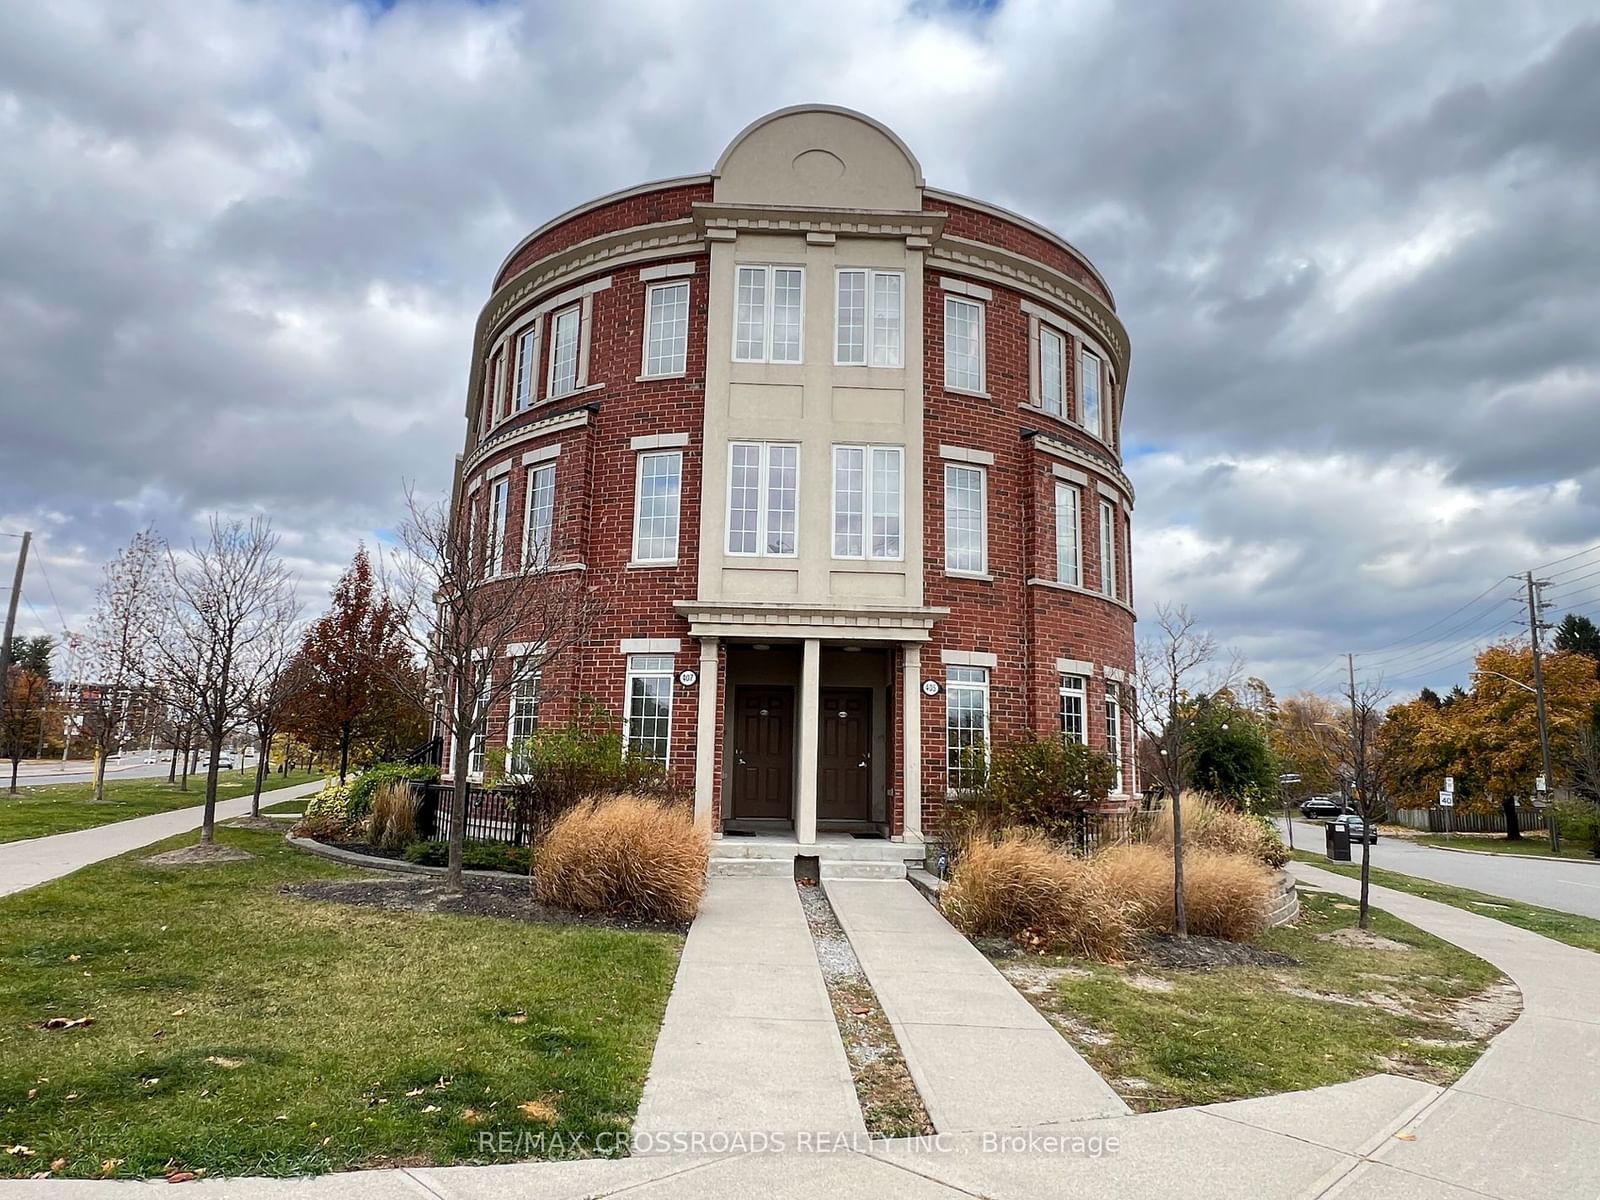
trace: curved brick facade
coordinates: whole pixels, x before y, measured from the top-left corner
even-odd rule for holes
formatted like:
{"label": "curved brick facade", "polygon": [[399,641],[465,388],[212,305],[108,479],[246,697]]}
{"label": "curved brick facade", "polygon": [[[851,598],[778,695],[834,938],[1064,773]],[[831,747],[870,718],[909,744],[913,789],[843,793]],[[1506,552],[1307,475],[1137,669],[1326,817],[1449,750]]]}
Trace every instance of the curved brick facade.
{"label": "curved brick facade", "polygon": [[[1122,797],[1134,791],[1131,716],[1117,706],[1134,657],[1129,526],[1133,492],[1120,467],[1119,430],[1129,350],[1104,280],[1072,247],[1019,217],[926,188],[912,155],[882,126],[842,109],[804,108],[771,115],[740,134],[711,174],[622,192],[556,218],[510,253],[478,325],[456,495],[459,517],[500,550],[494,587],[517,587],[525,554],[544,555],[554,569],[581,571],[608,602],[603,623],[585,654],[544,665],[537,689],[537,721],[564,721],[586,695],[619,716],[635,749],[660,755],[695,793],[697,812],[717,826],[792,827],[802,842],[831,825],[913,840],[936,825],[955,743],[992,744],[1030,731],[1079,737],[1122,758]],[[504,744],[533,727],[533,688],[488,714],[487,745]],[[1099,428],[1085,427],[1098,396]]]}

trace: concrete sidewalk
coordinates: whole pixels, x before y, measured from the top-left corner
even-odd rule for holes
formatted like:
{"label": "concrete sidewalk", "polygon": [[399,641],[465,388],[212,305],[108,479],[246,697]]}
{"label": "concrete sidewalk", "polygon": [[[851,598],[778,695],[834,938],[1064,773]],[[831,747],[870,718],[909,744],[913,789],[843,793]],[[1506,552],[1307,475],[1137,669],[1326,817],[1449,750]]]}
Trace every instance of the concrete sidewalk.
{"label": "concrete sidewalk", "polygon": [[[0,896],[11,894],[68,874],[83,867],[200,827],[204,813],[204,804],[108,824],[92,828],[21,841],[0,843]],[[320,780],[262,793],[262,807],[315,793],[323,786]],[[251,807],[250,795],[216,804],[216,818],[218,822],[249,814]]]}
{"label": "concrete sidewalk", "polygon": [[744,1131],[767,1133],[818,1131],[865,1135],[865,1127],[808,926],[792,878],[711,878],[683,952],[634,1128],[643,1149],[672,1135]]}
{"label": "concrete sidewalk", "polygon": [[892,1026],[935,1130],[941,1133],[1005,1130],[1128,1113],[1127,1105],[1030,1002],[907,881],[824,881],[824,889]]}

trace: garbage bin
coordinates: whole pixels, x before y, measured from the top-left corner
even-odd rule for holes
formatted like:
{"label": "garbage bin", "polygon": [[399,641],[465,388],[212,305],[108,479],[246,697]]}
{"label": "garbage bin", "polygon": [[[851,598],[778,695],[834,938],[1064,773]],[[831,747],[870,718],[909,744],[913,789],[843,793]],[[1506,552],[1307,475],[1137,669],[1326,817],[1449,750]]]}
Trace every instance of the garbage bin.
{"label": "garbage bin", "polygon": [[1326,829],[1327,837],[1326,856],[1331,861],[1348,862],[1352,860],[1350,841],[1350,833],[1347,825],[1341,821],[1327,823]]}

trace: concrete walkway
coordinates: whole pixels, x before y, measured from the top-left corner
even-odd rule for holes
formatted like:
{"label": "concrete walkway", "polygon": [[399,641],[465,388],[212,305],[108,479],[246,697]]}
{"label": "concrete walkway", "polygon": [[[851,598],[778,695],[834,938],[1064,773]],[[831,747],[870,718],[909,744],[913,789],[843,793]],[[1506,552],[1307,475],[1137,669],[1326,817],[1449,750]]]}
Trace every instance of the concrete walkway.
{"label": "concrete walkway", "polygon": [[712,878],[685,945],[634,1128],[644,1151],[674,1135],[736,1131],[864,1133],[865,1128],[847,1061],[793,878]]}
{"label": "concrete walkway", "polygon": [[1007,1130],[1130,1112],[1126,1104],[1027,999],[907,881],[824,881],[825,891],[896,1034],[909,1069],[937,1133]]}
{"label": "concrete walkway", "polygon": [[[95,863],[200,827],[204,813],[203,805],[135,818],[92,828],[21,841],[0,843],[0,896],[11,894],[60,877]],[[262,807],[315,793],[322,788],[321,780],[263,793]],[[249,814],[252,798],[248,796],[216,804],[217,822]]]}

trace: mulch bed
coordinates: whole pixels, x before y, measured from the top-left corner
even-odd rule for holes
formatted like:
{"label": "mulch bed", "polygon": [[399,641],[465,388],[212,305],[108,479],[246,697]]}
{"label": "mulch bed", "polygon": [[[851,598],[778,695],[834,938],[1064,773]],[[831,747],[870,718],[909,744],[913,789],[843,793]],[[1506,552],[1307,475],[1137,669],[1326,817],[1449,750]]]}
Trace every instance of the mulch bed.
{"label": "mulch bed", "polygon": [[627,930],[686,933],[687,923],[638,922],[556,908],[535,901],[527,877],[488,878],[467,876],[462,893],[451,893],[440,876],[399,879],[375,878],[351,880],[322,880],[286,885],[281,892],[303,899],[402,912],[431,912],[487,917],[534,923],[562,924]]}
{"label": "mulch bed", "polygon": [[241,861],[250,859],[256,856],[237,848],[220,844],[198,843],[167,851],[142,859],[143,864],[159,866],[182,866]]}
{"label": "mulch bed", "polygon": [[1300,964],[1292,956],[1251,944],[1195,935],[1182,939],[1170,934],[1154,934],[1145,938],[1129,959],[1160,967],[1179,969],[1205,969],[1233,966],[1294,966]]}

